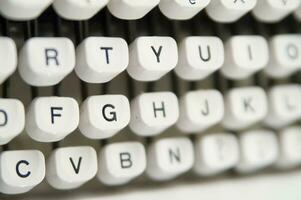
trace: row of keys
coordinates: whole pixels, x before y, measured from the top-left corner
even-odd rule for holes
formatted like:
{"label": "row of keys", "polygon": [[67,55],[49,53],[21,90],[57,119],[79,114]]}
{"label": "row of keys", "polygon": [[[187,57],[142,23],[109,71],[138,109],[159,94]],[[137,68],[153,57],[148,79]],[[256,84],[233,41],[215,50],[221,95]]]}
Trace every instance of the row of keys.
{"label": "row of keys", "polygon": [[251,11],[255,17],[261,21],[268,22],[275,22],[279,21],[291,13],[295,12],[296,18],[301,20],[301,7],[300,0],[230,0],[232,1],[224,0],[160,0],[141,0],[137,1],[127,0],[29,0],[25,1],[21,0],[2,0],[0,3],[0,13],[9,19],[18,20],[30,20],[36,18],[49,6],[53,3],[53,7],[57,14],[66,19],[73,20],[86,20],[91,18],[104,7],[107,6],[111,13],[118,18],[129,20],[140,19],[157,6],[165,16],[171,19],[184,20],[190,19],[205,8],[209,17],[218,22],[234,22],[246,14]]}
{"label": "row of keys", "polygon": [[187,80],[199,80],[204,79],[219,69],[227,78],[238,80],[247,78],[260,70],[264,70],[267,75],[276,78],[281,78],[286,77],[301,69],[301,35],[295,34],[288,34],[286,35],[277,35],[271,38],[268,43],[262,36],[233,36],[223,45],[222,41],[217,37],[210,36],[198,37],[188,37],[182,40],[178,47],[176,41],[170,37],[138,37],[129,47],[124,39],[111,37],[88,37],[75,49],[73,44],[69,39],[61,37],[57,38],[32,38],[28,40],[20,51],[19,62],[17,62],[17,53],[16,46],[11,39],[4,37],[0,37],[0,65],[1,67],[0,78],[1,83],[13,73],[16,69],[18,64],[19,73],[26,83],[35,86],[51,86],[57,84],[75,69],[76,73],[81,80],[91,83],[103,83],[111,80],[126,69],[131,77],[139,81],[156,81],[174,69],[177,75],[181,78]]}
{"label": "row of keys", "polygon": [[129,125],[130,129],[137,135],[142,137],[158,135],[175,124],[181,132],[189,134],[196,134],[204,131],[220,123],[227,129],[236,131],[245,129],[259,122],[263,122],[268,126],[272,128],[282,128],[301,119],[301,85],[290,84],[275,86],[269,90],[267,96],[263,89],[259,87],[244,87],[232,89],[226,93],[224,99],[219,91],[213,89],[207,90],[198,90],[188,92],[181,97],[179,101],[175,94],[171,92],[162,92],[142,93],[135,98],[129,103],[128,99],[122,95],[106,95],[90,96],[82,103],[80,107],[75,99],[67,97],[38,97],[34,99],[28,108],[25,117],[25,111],[24,107],[20,101],[15,99],[0,99],[0,144],[6,144],[21,133],[25,127],[26,131],[30,137],[39,142],[55,142],[61,140],[78,128],[83,135],[91,139],[105,139],[113,136]]}
{"label": "row of keys", "polygon": [[240,173],[251,173],[272,165],[280,169],[286,169],[295,167],[301,165],[301,127],[296,126],[287,128],[280,132],[277,137],[274,132],[266,130],[254,130],[241,133],[237,136],[226,132],[206,134],[198,137],[194,143],[189,139],[185,137],[176,137],[157,140],[148,145],[147,152],[143,145],[137,142],[127,142],[108,144],[102,147],[98,157],[96,152],[93,148],[88,146],[68,147],[61,147],[53,150],[45,165],[45,159],[42,153],[36,150],[3,151],[0,155],[0,192],[8,194],[15,194],[27,192],[40,183],[44,179],[45,173],[48,183],[53,187],[60,190],[74,189],[79,187],[90,180],[97,175],[98,179],[106,185],[120,185],[128,183],[144,172],[153,180],[160,181],[165,181],[173,179],[192,169],[200,176],[212,176],[225,172],[226,170],[233,169]]}

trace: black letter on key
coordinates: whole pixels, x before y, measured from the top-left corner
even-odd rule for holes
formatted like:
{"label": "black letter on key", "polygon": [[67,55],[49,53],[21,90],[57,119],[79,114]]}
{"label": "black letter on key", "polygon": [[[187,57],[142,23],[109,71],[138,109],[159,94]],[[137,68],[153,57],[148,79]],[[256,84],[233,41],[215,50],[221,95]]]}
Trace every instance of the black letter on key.
{"label": "black letter on key", "polygon": [[47,65],[51,64],[50,63],[50,60],[53,60],[58,67],[59,63],[59,62],[57,58],[58,56],[58,51],[55,49],[46,48],[45,50],[46,64]]}
{"label": "black letter on key", "polygon": [[298,58],[299,54],[299,52],[297,46],[294,44],[289,44],[287,47],[287,54],[290,59],[294,60]]}
{"label": "black letter on key", "polygon": [[74,163],[72,158],[70,156],[69,159],[76,174],[80,173],[79,172],[82,159],[82,157],[79,157],[79,159],[76,167],[75,164],[76,163]]}
{"label": "black letter on key", "polygon": [[110,63],[109,58],[109,50],[113,50],[113,47],[101,47],[100,49],[105,51],[106,59],[106,63],[109,64]]}
{"label": "black letter on key", "polygon": [[6,111],[5,111],[1,109],[0,108],[0,113],[2,113],[4,118],[3,122],[0,124],[0,126],[5,126],[7,124],[8,118]]}
{"label": "black letter on key", "polygon": [[164,102],[161,102],[161,107],[159,108],[156,107],[155,102],[153,102],[153,106],[154,114],[155,118],[157,118],[157,111],[161,111],[163,113],[163,117],[166,117],[165,108]]}
{"label": "black letter on key", "polygon": [[248,52],[249,60],[253,60],[252,49],[250,45],[248,45]]}
{"label": "black letter on key", "polygon": [[196,0],[189,0],[189,3],[193,5],[196,4]]}
{"label": "black letter on key", "polygon": [[201,59],[205,62],[207,62],[211,60],[211,53],[210,46],[207,45],[207,57],[205,57],[207,58],[203,57],[202,50],[201,46],[199,46],[199,55]]}
{"label": "black letter on key", "polygon": [[61,114],[57,113],[54,113],[54,110],[63,110],[63,107],[51,107],[51,123],[54,124],[54,117],[61,117]]}
{"label": "black letter on key", "polygon": [[181,158],[180,149],[178,148],[176,148],[176,152],[175,152],[171,149],[169,149],[169,153],[170,163],[173,163],[175,161],[179,162],[177,163],[181,162]]}
{"label": "black letter on key", "polygon": [[247,98],[244,98],[243,102],[245,110],[246,111],[250,110],[250,111],[254,112],[256,110],[252,107],[251,103],[252,99],[251,97]]}
{"label": "black letter on key", "polygon": [[205,110],[201,110],[202,115],[206,116],[209,115],[210,111],[209,110],[209,104],[207,98],[205,101]]}
{"label": "black letter on key", "polygon": [[156,50],[153,45],[152,47],[151,45],[152,50],[154,53],[156,57],[158,63],[160,63],[160,58],[161,52],[163,47],[161,45],[158,50],[157,52]]}
{"label": "black letter on key", "polygon": [[16,172],[19,177],[24,178],[28,178],[26,177],[30,176],[31,172],[29,171],[28,171],[25,173],[21,173],[19,169],[20,165],[23,164],[28,166],[30,163],[28,161],[24,160],[20,160],[16,165]]}
{"label": "black letter on key", "polygon": [[102,114],[105,120],[109,121],[109,122],[113,121],[117,121],[117,117],[116,112],[111,111],[111,112],[108,113],[112,116],[110,117],[107,116],[105,110],[106,112],[106,108],[116,109],[115,108],[115,106],[110,104],[106,104],[103,108],[102,110]]}
{"label": "black letter on key", "polygon": [[130,153],[126,152],[122,152],[124,153],[120,153],[120,158],[121,168],[131,168],[133,163],[132,164],[131,157]]}

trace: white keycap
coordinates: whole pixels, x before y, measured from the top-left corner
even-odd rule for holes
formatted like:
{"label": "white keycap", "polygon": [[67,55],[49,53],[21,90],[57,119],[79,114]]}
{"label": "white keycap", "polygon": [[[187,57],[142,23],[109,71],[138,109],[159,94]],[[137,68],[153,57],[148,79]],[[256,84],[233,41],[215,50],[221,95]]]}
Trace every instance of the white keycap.
{"label": "white keycap", "polygon": [[168,92],[155,92],[153,93],[144,93],[136,97],[131,103],[131,120],[129,126],[133,132],[140,136],[151,136],[156,135],[162,132],[177,122],[179,115],[179,107],[177,98],[174,93]]}
{"label": "white keycap", "polygon": [[298,8],[300,4],[300,0],[258,0],[257,4],[253,10],[253,15],[259,20],[265,22],[270,22],[270,23],[279,21],[281,20]]}
{"label": "white keycap", "polygon": [[179,50],[179,61],[175,70],[178,76],[186,80],[197,80],[204,79],[217,70],[223,65],[224,61],[224,47],[222,41],[217,37],[206,37],[202,36],[202,37],[191,36],[186,38],[180,43]]}
{"label": "white keycap", "polygon": [[289,127],[281,131],[280,132],[278,136],[279,140],[279,155],[278,160],[276,164],[277,167],[281,169],[286,169],[296,167],[301,164],[301,127],[299,126],[292,126],[294,127]]}
{"label": "white keycap", "polygon": [[238,163],[239,157],[239,147],[237,139],[234,135],[227,133],[213,133],[206,135],[202,136],[196,140],[195,148],[196,160],[194,166],[194,171],[198,174],[204,176],[208,176],[220,173],[234,167]]}
{"label": "white keycap", "polygon": [[57,38],[46,37],[44,38],[32,38],[27,41],[23,47],[20,52],[19,59],[19,67],[18,65],[19,72],[24,81],[30,85],[37,86],[50,86],[55,85],[61,81],[66,76],[72,71],[75,65],[75,51],[74,46],[71,40],[67,38]]}
{"label": "white keycap", "polygon": [[0,145],[6,144],[9,142],[23,131],[25,124],[25,110],[23,105],[21,101],[16,99],[0,99]]}
{"label": "white keycap", "polygon": [[[17,67],[17,50],[15,42],[11,39],[7,37],[0,37],[0,80],[0,84],[1,84],[10,76],[11,76],[16,69]],[[1,8],[1,4],[0,6]]]}
{"label": "white keycap", "polygon": [[79,126],[80,131],[87,137],[91,139],[103,139],[112,137],[114,135],[127,126],[130,120],[130,107],[128,99],[122,95],[101,95],[97,96],[91,96],[86,99],[81,106],[80,117],[81,115]]}
{"label": "white keycap", "polygon": [[44,155],[40,151],[34,150],[19,150],[17,151],[5,151],[0,154],[0,192],[6,194],[17,194],[24,193],[29,191],[37,185],[44,179],[45,175],[45,162]]}
{"label": "white keycap", "polygon": [[277,35],[271,38],[270,41],[270,61],[268,65],[265,69],[265,72],[270,76],[276,78],[283,78],[288,76],[301,69],[301,35],[298,35],[288,34],[286,35]]}
{"label": "white keycap", "polygon": [[227,23],[233,22],[239,19],[250,11],[254,8],[257,2],[257,0],[247,0],[249,1],[243,0],[230,0],[232,1],[226,0],[211,0],[211,2],[206,8],[207,13],[209,17],[218,22]]}
{"label": "white keycap", "polygon": [[126,20],[130,20],[139,19],[143,17],[155,7],[159,4],[160,0],[141,0],[137,1],[129,0],[110,0],[108,7],[109,10],[115,17]]}
{"label": "white keycap", "polygon": [[278,128],[283,127],[292,123],[300,119],[301,119],[301,86],[299,85],[290,84],[286,85],[283,85],[275,86],[271,88],[268,94],[269,102],[269,111],[267,116],[265,122],[268,126],[275,128]]}
{"label": "white keycap", "polygon": [[171,138],[161,139],[155,142],[149,146],[148,152],[147,173],[149,177],[155,180],[162,181],[169,180],[175,178],[180,175],[188,171],[193,166],[194,160],[193,143],[187,138],[180,137],[176,138]]}
{"label": "white keycap", "polygon": [[180,20],[187,20],[193,17],[207,6],[210,2],[210,0],[162,0],[159,4],[159,7],[162,13],[167,17],[171,19]]}
{"label": "white keycap", "polygon": [[187,93],[181,98],[180,103],[180,115],[179,119],[177,123],[177,127],[183,132],[189,133],[193,133],[203,131],[215,125],[220,122],[223,118],[224,114],[224,103],[222,95],[219,91],[215,90],[200,90],[198,91],[192,91]]}
{"label": "white keycap", "polygon": [[109,1],[110,0],[55,0],[53,4],[53,7],[57,14],[61,16],[63,18],[70,20],[87,20],[91,18],[99,11],[104,7],[106,6]]}
{"label": "white keycap", "polygon": [[98,177],[101,182],[107,185],[120,185],[125,184],[132,180],[143,173],[146,167],[146,155],[145,150],[143,145],[137,142],[125,142],[121,143],[118,143],[106,145],[102,150],[99,159],[99,166]]}
{"label": "white keycap", "polygon": [[61,140],[71,133],[77,128],[79,121],[79,109],[78,104],[75,99],[67,97],[37,97],[31,103],[26,114],[26,130],[29,136],[33,139],[40,142],[53,142]]}
{"label": "white keycap", "polygon": [[130,46],[130,61],[127,70],[131,77],[139,81],[154,81],[159,79],[163,76],[170,71],[175,68],[178,61],[178,56],[177,43],[173,38],[169,37],[138,37]]}
{"label": "white keycap", "polygon": [[79,147],[67,147],[59,148],[53,151],[47,162],[47,168],[46,177],[49,184],[53,187],[60,190],[73,189],[79,187],[90,180],[96,175],[97,171],[97,156],[96,152],[92,147],[86,146],[81,146]]}
{"label": "white keycap", "polygon": [[0,3],[0,13],[5,17],[12,20],[21,20],[19,21],[31,20],[38,17],[54,0],[5,0],[1,0]]}
{"label": "white keycap", "polygon": [[236,165],[236,170],[242,173],[248,173],[256,171],[264,168],[273,164],[277,160],[278,154],[278,146],[276,134],[272,132],[267,130],[253,130],[243,133],[239,134],[240,152],[240,160],[237,166]]}
{"label": "white keycap", "polygon": [[102,83],[107,82],[111,80],[119,74],[125,70],[128,65],[129,61],[129,53],[128,46],[125,40],[121,38],[105,37],[88,37],[77,47],[76,52],[76,61],[77,59],[75,71],[81,80],[91,83]]}
{"label": "white keycap", "polygon": [[225,48],[226,54],[225,63],[221,69],[223,75],[230,79],[243,79],[247,78],[262,69],[268,64],[269,58],[269,53],[268,44],[266,40],[261,36],[235,36],[228,40]]}
{"label": "white keycap", "polygon": [[230,90],[227,94],[225,98],[225,115],[223,121],[223,125],[227,128],[233,130],[240,130],[259,122],[265,118],[268,112],[267,97],[263,89],[259,87],[244,87],[242,88],[238,88]]}

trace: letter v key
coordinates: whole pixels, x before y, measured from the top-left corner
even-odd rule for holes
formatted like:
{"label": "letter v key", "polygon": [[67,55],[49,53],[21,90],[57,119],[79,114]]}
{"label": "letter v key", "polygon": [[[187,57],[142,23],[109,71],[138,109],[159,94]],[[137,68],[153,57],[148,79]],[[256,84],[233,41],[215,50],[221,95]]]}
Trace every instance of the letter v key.
{"label": "letter v key", "polygon": [[75,166],[75,163],[74,163],[72,158],[70,156],[69,159],[76,174],[80,173],[79,172],[82,159],[82,157],[80,157],[78,161],[77,166]]}

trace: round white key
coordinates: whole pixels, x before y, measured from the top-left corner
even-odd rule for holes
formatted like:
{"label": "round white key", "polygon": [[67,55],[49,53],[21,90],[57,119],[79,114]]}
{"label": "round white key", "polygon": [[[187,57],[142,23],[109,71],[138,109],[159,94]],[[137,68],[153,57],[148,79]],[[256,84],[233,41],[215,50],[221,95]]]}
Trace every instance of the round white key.
{"label": "round white key", "polygon": [[143,145],[137,142],[125,142],[121,143],[118,143],[106,145],[101,151],[99,159],[99,166],[98,177],[101,182],[107,185],[120,185],[125,184],[132,180],[143,173],[146,168],[146,155],[145,150]]}
{"label": "round white key", "polygon": [[129,126],[133,132],[140,136],[150,136],[157,135],[173,125],[177,122],[179,115],[179,107],[177,98],[175,94],[170,92],[154,92],[152,93],[144,93],[136,97],[131,103],[131,120]]}
{"label": "round white key", "polygon": [[0,3],[0,13],[5,17],[12,20],[18,20],[22,21],[31,20],[38,17],[54,0],[5,0],[1,0]]}
{"label": "round white key", "polygon": [[188,171],[193,166],[194,160],[193,143],[187,138],[180,137],[176,138],[171,138],[161,139],[155,142],[149,146],[148,152],[148,156],[147,173],[149,177],[155,180],[159,181],[163,181],[170,180]]}
{"label": "round white key", "polygon": [[206,7],[210,2],[210,0],[161,0],[160,4],[159,2],[159,7],[162,13],[167,17],[171,19],[180,20],[187,20],[192,18],[193,17]]}
{"label": "round white key", "polygon": [[21,133],[23,131],[25,124],[25,110],[23,105],[22,102],[16,99],[0,99],[0,145],[6,144]]}
{"label": "round white key", "polygon": [[45,176],[45,160],[44,156],[40,151],[34,150],[19,150],[17,151],[5,151],[0,154],[0,192],[6,194],[19,194],[24,193],[29,191],[37,185],[42,182]]}
{"label": "round white key", "polygon": [[53,187],[60,190],[74,189],[79,187],[90,180],[96,175],[97,171],[97,156],[96,152],[92,147],[86,146],[81,146],[79,147],[66,147],[55,149],[50,156],[47,162],[47,170],[46,177],[49,184]]}
{"label": "round white key", "polygon": [[268,65],[265,69],[265,73],[270,76],[276,78],[283,78],[293,74],[295,72],[301,69],[301,35],[297,34],[288,34],[284,35],[277,35],[271,38],[270,41],[270,61]]}
{"label": "round white key", "polygon": [[270,23],[279,21],[281,20],[298,8],[300,4],[300,0],[258,0],[257,4],[253,10],[253,15],[259,20],[265,22],[270,22]]}
{"label": "round white key", "polygon": [[128,99],[122,95],[100,95],[98,96],[91,96],[86,99],[82,104],[80,113],[81,117],[80,121],[79,126],[80,131],[87,137],[91,139],[103,139],[112,137],[114,135],[127,126],[130,120],[130,107]]}
{"label": "round white key", "polygon": [[77,128],[79,121],[79,109],[77,101],[75,99],[67,97],[36,97],[32,102],[27,112],[26,117],[26,130],[29,136],[33,139],[40,142],[53,142],[61,140],[71,133]]}
{"label": "round white key", "polygon": [[222,95],[219,91],[215,90],[201,90],[197,91],[192,91],[185,94],[180,100],[180,115],[179,119],[177,123],[177,127],[183,132],[188,133],[197,133],[205,130],[215,125],[220,122],[223,118],[224,114],[224,103]]}
{"label": "round white key", "polygon": [[19,59],[19,64],[18,69],[20,74],[24,81],[30,85],[37,86],[50,86],[58,84],[61,80],[65,78],[71,72],[75,66],[75,51],[74,46],[71,40],[67,38],[61,38],[57,37],[50,38],[44,37],[46,38],[32,38],[27,41],[23,47],[20,52]]}
{"label": "round white key", "polygon": [[108,8],[109,10],[115,17],[126,20],[130,20],[139,19],[143,17],[155,7],[159,4],[160,0],[140,0],[136,1],[130,0],[111,0],[108,4]]}
{"label": "round white key", "polygon": [[218,22],[226,23],[230,23],[235,21],[239,19],[250,11],[254,8],[257,2],[257,0],[230,0],[232,1],[226,0],[211,0],[210,4],[206,7],[207,15],[208,13],[209,17]]}
{"label": "round white key", "polygon": [[245,79],[249,77],[255,73],[263,69],[268,64],[269,58],[269,53],[268,44],[266,40],[261,36],[234,36],[229,40],[228,40],[225,46],[226,55],[225,62],[221,70],[224,76],[230,79]]}
{"label": "round white key", "polygon": [[195,154],[196,154],[194,167],[194,171],[198,174],[204,176],[208,176],[217,174],[225,171],[234,167],[238,163],[239,157],[239,145],[237,139],[234,135],[227,133],[212,133],[202,136],[197,139],[195,146]]}
{"label": "round white key", "polygon": [[269,127],[276,128],[280,128],[295,122],[300,119],[301,119],[301,86],[296,84],[288,84],[286,85],[281,85],[272,87],[268,93],[269,105],[269,111],[267,116],[265,120],[265,122]]}
{"label": "round white key", "polygon": [[[17,50],[15,42],[11,39],[7,37],[0,37],[0,80],[0,84],[2,84],[7,78],[13,74],[17,67]],[[1,4],[0,6],[1,8]]]}
{"label": "round white key", "polygon": [[223,65],[224,61],[224,47],[222,41],[217,37],[203,37],[205,36],[200,37],[192,36],[193,37],[188,37],[183,40],[180,44],[179,49],[179,60],[175,71],[180,78],[187,80],[198,80],[203,79],[207,77],[217,70]]}
{"label": "round white key", "polygon": [[301,163],[301,127],[299,126],[292,126],[294,127],[290,127],[283,129],[285,130],[280,131],[278,138],[279,138],[279,150],[280,148],[278,160],[276,164],[276,167],[281,169],[285,169],[292,168],[299,166]]}
{"label": "round white key", "polygon": [[57,13],[59,15],[63,18],[70,20],[87,20],[91,18],[99,11],[104,7],[106,6],[109,1],[110,0],[55,0],[53,4],[53,8]]}
{"label": "round white key", "polygon": [[138,37],[130,46],[130,62],[127,71],[131,77],[139,81],[154,81],[159,79],[163,76],[170,71],[175,68],[178,61],[178,50],[176,41],[170,37]]}
{"label": "round white key", "polygon": [[77,47],[76,52],[76,61],[77,59],[75,70],[76,74],[84,81],[91,83],[102,83],[107,82],[111,80],[119,74],[125,70],[128,65],[129,61],[129,53],[128,46],[125,40],[121,38],[105,37],[88,37]]}
{"label": "round white key", "polygon": [[278,142],[275,133],[267,130],[253,130],[239,134],[240,152],[240,160],[236,168],[237,171],[243,173],[248,173],[260,170],[269,166],[273,164],[277,160],[278,154]]}
{"label": "round white key", "polygon": [[225,114],[222,124],[227,128],[233,130],[240,130],[259,122],[263,120],[266,116],[268,112],[268,108],[267,97],[264,90],[259,87],[246,87],[242,88],[237,88],[230,90],[227,94],[225,98]]}

